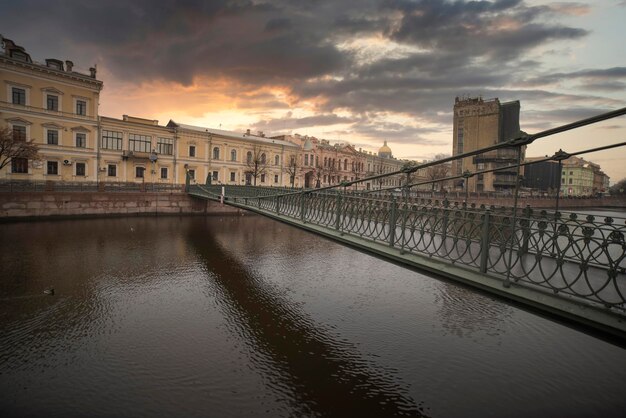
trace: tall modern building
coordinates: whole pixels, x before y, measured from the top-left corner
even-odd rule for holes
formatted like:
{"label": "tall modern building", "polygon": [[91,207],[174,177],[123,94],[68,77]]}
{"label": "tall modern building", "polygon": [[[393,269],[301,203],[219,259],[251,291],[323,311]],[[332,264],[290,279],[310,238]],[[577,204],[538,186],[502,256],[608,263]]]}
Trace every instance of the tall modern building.
{"label": "tall modern building", "polygon": [[[453,147],[452,154],[457,155],[503,142],[517,137],[521,134],[519,120],[520,102],[516,101],[501,103],[497,98],[484,101],[481,97],[475,98],[460,98],[456,97],[454,108],[453,133]],[[517,148],[504,148],[453,162],[452,169],[453,175],[460,175],[467,171],[471,173],[478,171],[506,166],[517,162]],[[506,191],[515,187],[516,181],[516,169],[512,168],[508,170],[476,175],[468,180],[469,191],[473,192],[494,191]],[[454,181],[454,188],[465,188],[464,179]],[[523,161],[526,147],[522,147],[522,159]]]}

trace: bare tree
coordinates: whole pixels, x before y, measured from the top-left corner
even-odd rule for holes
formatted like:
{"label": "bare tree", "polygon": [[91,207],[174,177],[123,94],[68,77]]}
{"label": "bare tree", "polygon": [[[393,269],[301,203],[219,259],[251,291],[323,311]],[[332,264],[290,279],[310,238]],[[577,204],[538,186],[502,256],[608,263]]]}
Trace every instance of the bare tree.
{"label": "bare tree", "polygon": [[291,188],[295,188],[295,178],[297,174],[301,168],[299,158],[300,160],[300,152],[296,152],[290,155],[288,160],[283,169],[285,173],[287,173],[290,177]]}
{"label": "bare tree", "polygon": [[33,139],[27,141],[24,135],[5,127],[0,129],[0,170],[9,164],[15,159],[36,160],[40,160],[39,151],[39,147],[35,143]]}
{"label": "bare tree", "polygon": [[[447,162],[435,165],[431,166],[426,169],[426,175],[427,179],[433,181],[433,183],[431,183],[431,190],[434,191],[436,183],[434,180],[442,179],[448,176],[450,167]],[[437,161],[448,157],[448,154],[436,154],[433,161]]]}
{"label": "bare tree", "polygon": [[249,175],[253,178],[253,185],[256,186],[257,182],[257,178],[261,177],[262,175],[266,174],[268,167],[267,153],[265,149],[258,145],[254,145],[253,150],[247,152],[246,157],[246,169],[244,172]]}

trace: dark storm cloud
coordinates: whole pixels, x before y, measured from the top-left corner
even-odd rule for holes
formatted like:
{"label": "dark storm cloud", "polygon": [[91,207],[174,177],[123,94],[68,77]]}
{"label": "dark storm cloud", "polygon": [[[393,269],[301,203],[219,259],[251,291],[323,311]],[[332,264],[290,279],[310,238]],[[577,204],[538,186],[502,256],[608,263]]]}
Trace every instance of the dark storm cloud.
{"label": "dark storm cloud", "polygon": [[[258,127],[269,130],[273,123],[282,130],[285,123],[299,127],[349,122],[331,114],[339,108],[355,113],[362,134],[375,133],[367,113],[396,112],[416,116],[435,123],[448,124],[455,95],[479,95],[512,99],[559,100],[546,91],[508,91],[508,86],[530,78],[538,64],[527,60],[525,54],[533,48],[557,40],[577,40],[587,35],[585,30],[558,23],[561,15],[584,12],[586,6],[576,3],[554,3],[550,6],[531,6],[521,0],[466,1],[418,0],[354,0],[332,1],[290,0],[261,1],[195,0],[173,1],[123,1],[91,2],[68,0],[63,2],[25,0],[0,3],[0,22],[4,35],[43,54],[61,53],[59,57],[85,61],[87,66],[96,61],[118,79],[137,84],[145,81],[160,80],[188,85],[204,78],[226,79],[242,86],[237,99],[238,107],[269,106],[284,107],[288,104],[272,99],[253,99],[246,105],[245,92],[269,84],[288,88],[292,104],[316,98],[318,119],[308,118],[259,122]],[[369,36],[400,50],[361,58],[356,50],[339,46]],[[425,134],[386,127],[384,131],[397,138]],[[26,30],[22,22],[37,30]],[[588,83],[602,81],[596,77]]]}
{"label": "dark storm cloud", "polygon": [[460,1],[450,2],[435,0],[387,0],[384,7],[402,12],[400,23],[388,29],[388,36],[398,41],[412,43],[421,47],[456,51],[469,57],[484,56],[494,59],[514,59],[527,50],[551,40],[580,38],[588,34],[585,30],[540,22],[539,18],[557,11],[546,7],[528,7],[520,0],[476,1],[464,2]]}
{"label": "dark storm cloud", "polygon": [[557,83],[566,80],[575,80],[582,81],[585,85],[590,86],[594,84],[603,85],[600,83],[608,83],[605,85],[609,85],[612,83],[619,83],[622,81],[626,81],[626,67],[611,67],[613,68],[601,69],[587,69],[573,72],[563,73],[564,72],[547,74],[531,78],[525,83],[528,85],[543,85]]}

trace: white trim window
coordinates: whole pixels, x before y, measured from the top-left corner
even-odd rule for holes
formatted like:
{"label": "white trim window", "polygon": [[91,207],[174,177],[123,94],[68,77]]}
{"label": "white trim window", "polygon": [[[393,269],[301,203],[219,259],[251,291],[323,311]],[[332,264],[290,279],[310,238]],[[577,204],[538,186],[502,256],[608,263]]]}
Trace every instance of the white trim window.
{"label": "white trim window", "polygon": [[9,85],[8,88],[7,96],[12,104],[20,105],[22,106],[26,106],[30,105],[30,90],[27,86],[17,85]]}
{"label": "white trim window", "polygon": [[163,179],[167,179],[168,177],[168,167],[160,167],[160,178]]}
{"label": "white trim window", "polygon": [[77,162],[73,165],[75,165],[75,176],[80,177],[86,177],[87,173],[87,164],[84,162]]}
{"label": "white trim window", "polygon": [[123,134],[122,132],[106,130],[102,130],[101,141],[101,149],[118,150],[122,150],[123,142]]}
{"label": "white trim window", "polygon": [[45,132],[46,142],[47,145],[60,145],[61,143],[61,139],[60,130],[55,128],[44,128]]}
{"label": "white trim window", "polygon": [[48,160],[47,162],[46,160],[46,175],[59,175],[59,162],[57,161]]}
{"label": "white trim window", "polygon": [[85,132],[75,132],[75,146],[78,148],[87,148],[87,133]]}
{"label": "white trim window", "polygon": [[129,133],[129,151],[139,152],[150,153],[152,148],[151,147],[151,136],[143,135],[139,134]]}
{"label": "white trim window", "polygon": [[118,165],[109,163],[108,165],[107,163],[107,177],[117,177],[117,166]]}
{"label": "white trim window", "polygon": [[146,168],[145,166],[135,166],[135,177],[138,178],[145,178],[145,174]]}

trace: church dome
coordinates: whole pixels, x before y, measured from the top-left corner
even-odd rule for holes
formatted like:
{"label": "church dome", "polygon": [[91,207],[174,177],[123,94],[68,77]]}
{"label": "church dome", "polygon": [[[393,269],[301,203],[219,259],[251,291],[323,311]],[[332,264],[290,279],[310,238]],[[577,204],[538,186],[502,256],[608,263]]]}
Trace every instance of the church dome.
{"label": "church dome", "polygon": [[379,149],[378,154],[379,157],[390,158],[391,158],[392,154],[392,153],[391,149],[387,146],[387,141],[384,141],[384,145]]}

